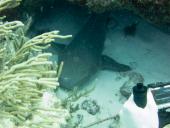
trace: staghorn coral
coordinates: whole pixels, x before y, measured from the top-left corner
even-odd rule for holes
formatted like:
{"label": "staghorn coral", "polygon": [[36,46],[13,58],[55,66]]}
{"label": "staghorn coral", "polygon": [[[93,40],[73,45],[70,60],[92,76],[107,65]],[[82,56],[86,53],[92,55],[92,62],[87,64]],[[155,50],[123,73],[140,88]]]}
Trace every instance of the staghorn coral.
{"label": "staghorn coral", "polygon": [[[34,51],[38,52],[42,51],[42,50],[50,47],[51,46],[50,43],[56,39],[54,38],[58,38],[62,39],[70,37],[70,35],[66,36],[64,36],[58,35],[59,31],[52,31],[50,32],[44,33],[29,40],[25,42],[23,42],[23,45],[21,44],[18,45],[22,45],[15,53],[7,63],[7,64],[11,63],[9,64],[15,64],[20,61],[24,59],[27,55]],[[15,46],[18,44],[14,43]],[[24,38],[23,34],[22,37]],[[21,40],[24,41],[24,40],[25,39]],[[8,40],[10,40],[9,38]]]}
{"label": "staghorn coral", "polygon": [[[56,96],[53,90],[59,86],[58,78],[60,75],[62,66],[57,66],[47,59],[53,54],[49,53],[43,53],[43,49],[47,48],[51,45],[49,43],[53,41],[57,38],[66,38],[71,37],[71,35],[65,36],[58,35],[59,31],[54,31],[45,33],[35,37],[29,40],[24,34],[24,24],[19,21],[5,22],[1,21],[0,24],[0,87],[0,105],[1,109],[0,112],[0,127],[13,128],[15,127],[20,128],[35,128],[39,127],[44,128],[49,128],[53,127],[60,128],[60,125],[65,123],[65,119],[69,116],[69,112],[61,106],[61,102]],[[10,3],[8,6],[4,6],[4,1],[0,1],[0,7],[9,8]],[[1,20],[5,19],[1,16]]]}
{"label": "staghorn coral", "polygon": [[22,124],[28,117],[29,116],[34,114],[38,108],[37,103],[40,101],[44,91],[46,91],[46,89],[51,89],[55,88],[59,85],[56,78],[55,77],[56,72],[52,70],[47,69],[46,66],[49,66],[53,64],[47,60],[47,59],[50,54],[40,54],[39,56],[33,57],[26,61],[22,63],[14,65],[10,69],[5,72],[1,73],[0,82],[0,91],[1,95],[0,100],[1,112],[0,110],[1,116],[0,117],[6,118],[10,117],[12,121],[13,121],[17,124]]}
{"label": "staghorn coral", "polygon": [[[18,21],[12,21],[14,22],[9,22],[1,23],[0,26],[0,34],[1,38],[6,36],[7,34],[12,33],[12,30],[21,26],[25,26],[24,25],[22,22]],[[8,36],[9,36],[9,35],[8,34]]]}
{"label": "staghorn coral", "polygon": [[2,11],[10,8],[14,8],[19,5],[22,0],[0,0],[0,11]]}

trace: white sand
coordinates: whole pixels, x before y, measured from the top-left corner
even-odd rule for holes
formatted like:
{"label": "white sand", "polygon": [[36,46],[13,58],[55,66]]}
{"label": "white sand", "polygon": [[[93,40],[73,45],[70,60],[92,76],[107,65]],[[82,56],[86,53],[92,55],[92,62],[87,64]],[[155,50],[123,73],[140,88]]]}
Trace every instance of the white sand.
{"label": "white sand", "polygon": [[[145,84],[162,81],[162,82],[169,81],[170,71],[169,64],[170,66],[170,58],[169,60],[170,52],[170,36],[166,34],[155,28],[149,24],[141,20],[137,28],[136,37],[125,37],[123,34],[123,28],[130,20],[134,21],[135,19],[139,19],[133,16],[121,15],[117,15],[119,24],[115,29],[109,30],[107,38],[105,45],[104,54],[108,55],[116,60],[121,63],[129,65],[133,68],[133,71],[141,74],[145,80]],[[95,90],[86,97],[82,97],[77,103],[81,104],[83,100],[88,99],[93,99],[97,101],[101,108],[100,112],[95,116],[89,115],[86,111],[80,110],[76,113],[84,115],[83,126],[84,126],[94,121],[107,117],[114,115],[119,112],[123,103],[119,101],[120,97],[119,93],[119,89],[128,79],[128,77],[120,77],[119,73],[112,72],[108,71],[100,71],[96,76],[94,80],[86,87],[92,86],[96,86]],[[93,128],[104,128],[109,127],[110,122],[109,121],[92,127]]]}
{"label": "white sand", "polygon": [[[103,53],[113,58],[120,63],[130,65],[133,69],[133,71],[142,75],[145,81],[145,84],[162,81],[163,82],[170,81],[170,67],[169,69],[170,63],[170,58],[169,60],[170,52],[170,36],[166,34],[155,28],[151,25],[142,20],[140,22],[137,28],[136,36],[132,37],[125,37],[123,33],[123,27],[135,21],[141,19],[127,13],[126,14],[122,13],[117,13],[112,15],[115,17],[118,23],[116,27],[108,30],[107,37],[105,44],[105,48]],[[100,106],[100,111],[97,115],[93,116],[89,114],[84,110],[80,110],[75,114],[82,114],[84,117],[82,126],[84,126],[94,121],[117,114],[121,108],[122,104],[120,100],[120,96],[119,89],[124,83],[128,81],[128,76],[123,77],[118,73],[113,72],[109,71],[99,71],[94,80],[90,82],[87,88],[92,88],[90,87],[95,86],[95,90],[88,95],[87,97],[83,97],[79,99],[76,103],[80,104],[86,99],[95,99]],[[62,14],[51,19],[54,21],[50,21],[50,28],[57,29],[61,30],[61,33],[70,34],[72,31],[74,35],[82,24],[78,19],[74,19],[76,16],[74,12],[68,13],[72,10],[65,10]],[[110,122],[109,121],[92,127],[93,128],[105,128],[109,127]],[[53,60],[58,58],[54,56]],[[55,49],[53,49],[54,55],[55,53]],[[83,20],[83,17],[79,18]],[[68,30],[70,33],[67,33]],[[74,16],[70,15],[73,14]],[[56,18],[61,17],[58,19]],[[54,26],[52,25],[57,24]]]}

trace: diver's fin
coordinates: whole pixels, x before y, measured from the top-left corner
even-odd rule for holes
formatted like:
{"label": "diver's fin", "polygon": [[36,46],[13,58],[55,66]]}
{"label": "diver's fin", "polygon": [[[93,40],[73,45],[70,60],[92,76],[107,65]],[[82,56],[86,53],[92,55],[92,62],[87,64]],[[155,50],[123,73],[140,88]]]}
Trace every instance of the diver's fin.
{"label": "diver's fin", "polygon": [[101,62],[101,69],[104,70],[110,70],[120,72],[124,72],[132,70],[130,66],[122,64],[119,63],[115,61],[115,60],[108,56],[104,55],[102,55]]}

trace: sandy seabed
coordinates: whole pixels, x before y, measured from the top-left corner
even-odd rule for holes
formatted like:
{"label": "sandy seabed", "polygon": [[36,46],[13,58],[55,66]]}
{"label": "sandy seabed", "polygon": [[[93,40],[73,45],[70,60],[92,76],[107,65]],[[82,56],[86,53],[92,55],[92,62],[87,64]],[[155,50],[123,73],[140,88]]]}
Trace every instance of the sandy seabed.
{"label": "sandy seabed", "polygon": [[[91,99],[96,100],[100,108],[100,112],[94,116],[89,114],[86,111],[80,110],[75,113],[83,115],[83,121],[82,125],[84,126],[88,124],[97,120],[103,119],[117,114],[120,110],[125,100],[122,100],[122,97],[119,92],[120,88],[125,82],[130,81],[129,84],[133,84],[141,78],[137,77],[130,79],[130,74],[140,74],[144,80],[144,84],[147,84],[155,82],[163,82],[170,81],[169,77],[170,75],[170,68],[169,70],[170,60],[169,58],[170,54],[170,35],[167,34],[161,31],[150,24],[139,18],[135,16],[131,15],[125,15],[119,14],[113,16],[117,17],[118,24],[115,28],[111,28],[108,30],[107,37],[105,44],[105,48],[103,53],[113,58],[119,62],[125,64],[129,65],[134,69],[129,73],[125,73],[125,75],[121,75],[121,73],[114,72],[110,71],[99,71],[94,80],[90,81],[86,88],[89,88],[95,85],[95,90],[90,93],[87,97],[83,97],[78,100],[75,104],[80,104],[86,99]],[[127,25],[137,20],[138,20],[139,24],[137,27],[136,36],[124,36],[123,27]],[[91,128],[103,128],[110,127],[112,121],[106,121],[106,122],[94,126]]]}
{"label": "sandy seabed", "polygon": [[[133,70],[128,73],[123,74],[121,73],[109,71],[100,71],[95,75],[93,80],[89,82],[89,83],[86,87],[87,89],[95,86],[95,88],[87,97],[82,97],[76,102],[73,104],[81,104],[84,100],[89,99],[95,100],[100,107],[100,111],[95,115],[90,115],[85,111],[81,109],[77,111],[74,115],[78,114],[83,115],[83,120],[81,125],[84,126],[98,120],[106,118],[110,116],[116,115],[120,110],[125,100],[121,96],[119,91],[121,86],[128,82],[134,86],[139,79],[143,79],[145,85],[150,83],[157,82],[165,82],[170,81],[169,77],[170,75],[170,67],[169,69],[170,61],[169,57],[170,55],[170,35],[166,34],[145,21],[134,15],[127,12],[114,13],[112,14],[116,21],[116,26],[108,28],[107,37],[105,44],[105,48],[103,53],[113,58],[117,61],[123,64],[126,64],[131,66]],[[72,27],[64,19],[65,16],[69,20],[70,13],[66,12],[61,14],[60,17],[61,17],[57,22],[56,28],[61,30],[67,31],[66,28],[69,27],[69,32],[76,33],[77,29],[78,29],[79,25],[71,25]],[[135,36],[125,36],[123,32],[123,28],[128,25],[136,21],[139,21],[136,32]],[[106,121],[106,122],[94,126],[91,128],[112,128],[110,125],[112,121]],[[73,17],[76,15],[70,17],[74,23]],[[134,76],[141,76],[139,77],[132,77]],[[64,15],[63,18],[61,15]]]}

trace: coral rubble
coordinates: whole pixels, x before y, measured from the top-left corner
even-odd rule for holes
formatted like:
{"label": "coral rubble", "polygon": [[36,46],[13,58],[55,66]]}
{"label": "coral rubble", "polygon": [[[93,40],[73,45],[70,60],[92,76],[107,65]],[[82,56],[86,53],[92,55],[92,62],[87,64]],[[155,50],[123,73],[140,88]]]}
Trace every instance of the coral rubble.
{"label": "coral rubble", "polygon": [[96,115],[100,110],[100,107],[95,100],[88,99],[90,100],[84,100],[81,105],[81,107],[82,109],[87,111],[88,113],[92,115]]}

